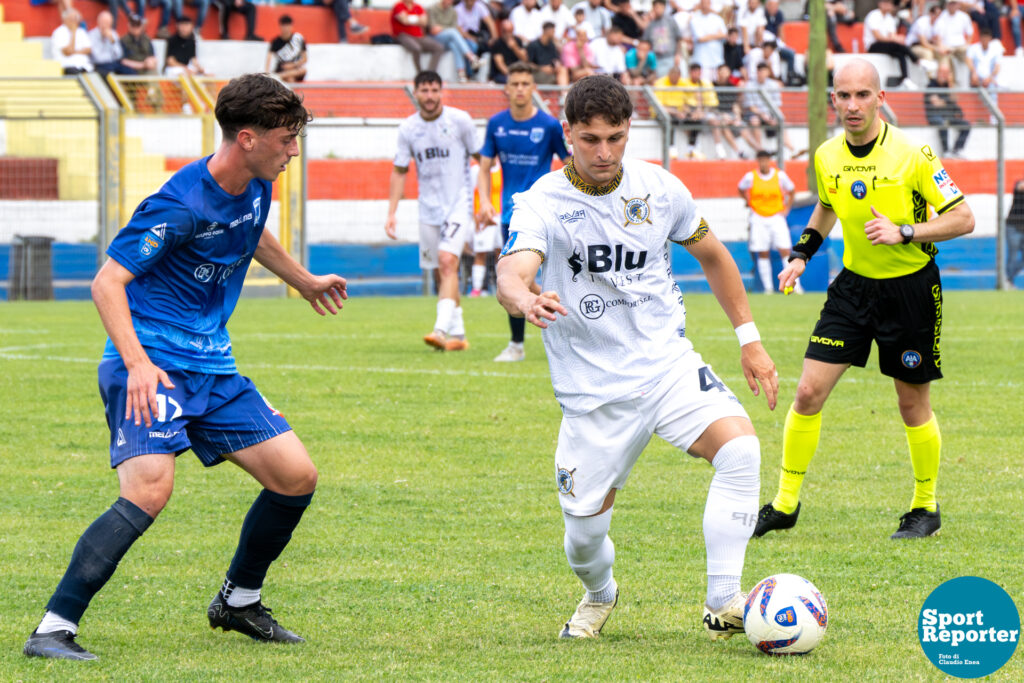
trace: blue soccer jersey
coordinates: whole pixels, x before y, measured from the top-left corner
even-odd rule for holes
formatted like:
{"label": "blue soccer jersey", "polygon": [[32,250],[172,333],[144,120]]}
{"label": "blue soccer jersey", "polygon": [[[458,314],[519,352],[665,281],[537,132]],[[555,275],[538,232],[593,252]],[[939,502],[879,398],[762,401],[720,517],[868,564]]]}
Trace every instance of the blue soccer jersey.
{"label": "blue soccer jersey", "polygon": [[[240,196],[227,193],[210,175],[207,156],[180,169],[158,192],[145,199],[107,249],[108,255],[135,275],[126,290],[135,331],[151,359],[158,365],[211,374],[231,374],[237,372],[225,324],[237,304],[245,275],[264,228],[271,200],[271,182],[254,178]],[[118,357],[118,352],[108,338],[104,358]]]}
{"label": "blue soccer jersey", "polygon": [[514,120],[509,110],[505,110],[492,117],[488,122],[485,138],[480,154],[486,157],[499,159],[502,171],[502,223],[508,225],[511,220],[513,205],[512,196],[516,193],[528,190],[536,180],[551,170],[552,155],[564,160],[569,154],[565,146],[562,127],[558,120],[543,111],[538,111],[532,118],[522,121]]}

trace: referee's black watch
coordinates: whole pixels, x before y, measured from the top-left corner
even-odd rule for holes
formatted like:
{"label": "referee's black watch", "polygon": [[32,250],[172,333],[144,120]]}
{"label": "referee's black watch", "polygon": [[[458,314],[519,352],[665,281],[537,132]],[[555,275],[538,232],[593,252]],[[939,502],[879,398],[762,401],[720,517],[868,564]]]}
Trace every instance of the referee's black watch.
{"label": "referee's black watch", "polygon": [[903,224],[899,226],[899,231],[902,238],[902,244],[909,244],[914,239],[915,231],[913,224]]}
{"label": "referee's black watch", "polygon": [[799,251],[793,250],[787,259],[787,263],[797,259],[803,260],[806,264],[808,262],[810,257],[806,253]]}

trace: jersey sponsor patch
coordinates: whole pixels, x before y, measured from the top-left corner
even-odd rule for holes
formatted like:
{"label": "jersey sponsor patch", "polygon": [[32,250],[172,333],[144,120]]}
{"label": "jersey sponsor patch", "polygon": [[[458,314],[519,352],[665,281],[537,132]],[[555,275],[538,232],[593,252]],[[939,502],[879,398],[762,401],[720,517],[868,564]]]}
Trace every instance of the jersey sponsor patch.
{"label": "jersey sponsor patch", "polygon": [[138,246],[138,251],[141,257],[145,259],[149,258],[156,254],[164,246],[164,240],[153,231],[148,231],[141,236]]}
{"label": "jersey sponsor patch", "polygon": [[944,168],[932,175],[932,179],[936,187],[945,199],[951,199],[960,194],[960,191],[945,169]]}

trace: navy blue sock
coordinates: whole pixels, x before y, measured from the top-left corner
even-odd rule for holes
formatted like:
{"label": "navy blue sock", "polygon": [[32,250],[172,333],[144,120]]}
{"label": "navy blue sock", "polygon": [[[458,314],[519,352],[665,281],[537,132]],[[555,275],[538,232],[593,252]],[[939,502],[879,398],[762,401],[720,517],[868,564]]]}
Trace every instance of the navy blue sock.
{"label": "navy blue sock", "polygon": [[525,328],[526,322],[525,317],[517,317],[509,316],[509,324],[511,332],[511,341],[517,343],[523,343],[525,338]]}
{"label": "navy blue sock", "polygon": [[154,520],[140,508],[121,496],[113,505],[90,525],[77,542],[67,569],[46,609],[61,617],[77,624],[86,610],[93,596],[101,589],[114,573],[120,560],[131,546],[146,530]]}
{"label": "navy blue sock", "polygon": [[264,489],[255,500],[243,523],[238,547],[227,573],[227,579],[236,585],[254,589],[261,588],[270,564],[279,556],[289,541],[294,530],[312,499],[313,493],[297,496],[287,496]]}

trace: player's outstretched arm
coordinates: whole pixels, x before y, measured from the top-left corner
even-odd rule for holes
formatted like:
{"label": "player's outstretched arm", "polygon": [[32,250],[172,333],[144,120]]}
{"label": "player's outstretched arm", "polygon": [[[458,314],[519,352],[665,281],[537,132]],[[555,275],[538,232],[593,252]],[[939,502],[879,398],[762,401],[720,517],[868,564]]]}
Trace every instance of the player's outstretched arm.
{"label": "player's outstretched arm", "polygon": [[122,359],[128,372],[125,420],[134,419],[134,424],[139,425],[143,422],[150,428],[154,417],[158,414],[157,389],[158,383],[171,390],[174,386],[166,372],[153,364],[138,339],[132,323],[131,313],[126,293],[126,287],[136,276],[114,259],[109,259],[98,272],[92,283],[91,290],[93,299],[107,333]]}
{"label": "player's outstretched arm", "polygon": [[737,266],[726,248],[713,233],[708,232],[706,236],[694,244],[685,247],[699,262],[712,291],[740,338],[741,350],[741,365],[744,375],[753,394],[758,397],[762,387],[770,409],[775,410],[778,392],[778,376],[774,363],[761,343],[760,338],[754,326],[745,289]]}
{"label": "player's outstretched arm", "polygon": [[541,328],[547,328],[548,322],[557,320],[556,313],[566,316],[569,312],[561,305],[559,296],[555,291],[542,292],[534,279],[542,261],[541,256],[534,251],[520,251],[501,257],[497,265],[497,299],[512,317],[525,317],[527,321]]}
{"label": "player's outstretched arm", "polygon": [[256,260],[300,293],[302,297],[309,301],[313,309],[322,316],[329,312],[335,316],[343,306],[342,300],[348,298],[345,279],[335,274],[316,276],[312,274],[289,254],[269,231],[264,230],[254,255]]}

